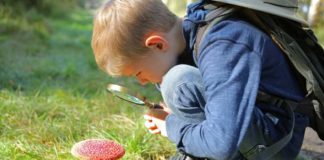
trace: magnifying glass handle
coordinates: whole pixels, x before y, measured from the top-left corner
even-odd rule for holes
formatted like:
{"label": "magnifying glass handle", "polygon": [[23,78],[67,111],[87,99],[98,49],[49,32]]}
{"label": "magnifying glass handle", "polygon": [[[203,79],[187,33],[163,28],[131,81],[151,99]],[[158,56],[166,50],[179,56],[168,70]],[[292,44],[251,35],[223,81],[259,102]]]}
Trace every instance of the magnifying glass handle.
{"label": "magnifying glass handle", "polygon": [[145,106],[146,106],[151,109],[162,109],[163,107],[158,104],[145,101],[143,102],[145,102]]}
{"label": "magnifying glass handle", "polygon": [[153,109],[162,109],[164,108],[160,105],[155,103],[153,105]]}

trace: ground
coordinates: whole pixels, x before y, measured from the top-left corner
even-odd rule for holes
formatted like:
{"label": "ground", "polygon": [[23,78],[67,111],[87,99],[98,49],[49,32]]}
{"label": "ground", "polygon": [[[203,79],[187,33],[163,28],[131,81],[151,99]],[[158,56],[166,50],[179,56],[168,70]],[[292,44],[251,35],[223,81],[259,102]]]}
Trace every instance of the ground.
{"label": "ground", "polygon": [[301,154],[303,158],[313,160],[324,160],[324,141],[318,138],[317,133],[312,130],[313,129],[308,128],[306,131],[304,142],[302,148]]}

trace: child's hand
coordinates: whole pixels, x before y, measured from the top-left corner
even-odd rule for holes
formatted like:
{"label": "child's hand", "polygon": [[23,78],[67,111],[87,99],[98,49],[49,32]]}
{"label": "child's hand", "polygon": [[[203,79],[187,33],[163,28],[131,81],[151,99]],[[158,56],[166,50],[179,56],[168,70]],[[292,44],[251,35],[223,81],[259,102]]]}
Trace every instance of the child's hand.
{"label": "child's hand", "polygon": [[166,126],[165,119],[168,114],[170,114],[170,112],[169,110],[164,104],[160,103],[160,106],[164,108],[152,109],[151,109],[144,115],[145,123],[145,127],[148,128],[149,132],[153,134],[160,134],[163,136],[167,137],[166,128]]}

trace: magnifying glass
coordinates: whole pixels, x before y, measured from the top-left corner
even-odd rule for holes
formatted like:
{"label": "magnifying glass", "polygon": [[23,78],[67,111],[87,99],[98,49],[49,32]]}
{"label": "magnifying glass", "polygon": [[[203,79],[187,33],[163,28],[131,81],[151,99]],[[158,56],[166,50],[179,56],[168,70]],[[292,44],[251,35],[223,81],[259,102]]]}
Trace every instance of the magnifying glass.
{"label": "magnifying glass", "polygon": [[149,108],[161,108],[161,106],[157,104],[152,103],[146,100],[144,97],[136,96],[134,94],[130,93],[130,91],[126,88],[122,86],[114,84],[108,84],[106,89],[115,96],[116,96],[121,99],[132,103],[135,104],[148,107]]}

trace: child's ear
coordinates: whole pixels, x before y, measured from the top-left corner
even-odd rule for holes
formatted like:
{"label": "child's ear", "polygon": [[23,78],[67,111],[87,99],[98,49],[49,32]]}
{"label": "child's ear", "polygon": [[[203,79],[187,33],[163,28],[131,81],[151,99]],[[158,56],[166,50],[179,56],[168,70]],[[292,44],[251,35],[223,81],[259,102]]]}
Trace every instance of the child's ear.
{"label": "child's ear", "polygon": [[168,42],[164,37],[157,35],[151,35],[153,36],[149,36],[145,41],[145,46],[150,48],[152,49],[156,49],[160,51],[165,51],[167,50],[169,46],[168,47]]}

